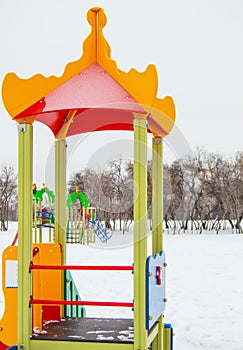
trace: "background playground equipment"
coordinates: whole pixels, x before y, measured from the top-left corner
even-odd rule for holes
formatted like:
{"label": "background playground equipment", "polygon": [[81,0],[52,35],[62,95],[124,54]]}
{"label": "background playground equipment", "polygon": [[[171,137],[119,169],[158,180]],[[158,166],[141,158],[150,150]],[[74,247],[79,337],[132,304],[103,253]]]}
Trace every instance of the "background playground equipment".
{"label": "background playground equipment", "polygon": [[66,243],[78,243],[85,244],[94,243],[96,235],[103,243],[107,242],[112,236],[109,230],[107,230],[103,224],[99,223],[98,219],[96,216],[96,207],[89,207],[89,201],[87,195],[79,191],[77,186],[75,191],[69,195],[67,199],[68,217],[66,233]]}
{"label": "background playground equipment", "polygon": [[[96,207],[89,207],[89,200],[86,194],[79,191],[76,186],[75,192],[71,193],[66,200],[67,210],[66,241],[66,243],[76,243],[87,244],[95,242],[95,235],[104,243],[108,241],[112,236],[109,230],[106,229],[103,224],[99,222],[96,216]],[[43,242],[43,229],[48,228],[48,237],[45,237],[45,241],[51,242],[55,241],[54,235],[55,233],[54,229],[55,219],[55,210],[54,206],[55,202],[55,196],[53,191],[48,189],[44,183],[43,187],[38,191],[36,184],[33,184],[33,216],[34,238],[34,242]]]}
{"label": "background playground equipment", "polygon": [[[139,73],[133,68],[127,73],[120,70],[110,55],[110,48],[101,30],[106,25],[106,17],[102,8],[93,8],[86,14],[92,30],[84,43],[82,57],[78,60],[68,64],[61,77],[51,76],[47,78],[39,74],[29,79],[21,79],[11,72],[4,78],[2,90],[4,104],[9,113],[18,124],[19,151],[18,176],[19,205],[18,240],[18,247],[8,247],[3,256],[3,287],[5,294],[5,312],[0,324],[1,350],[13,345],[15,349],[38,350],[67,349],[82,350],[147,350],[151,345],[153,350],[172,350],[172,326],[163,323],[163,312],[166,300],[164,296],[166,263],[163,248],[162,223],[163,219],[162,202],[162,140],[172,129],[175,118],[175,107],[172,99],[168,96],[163,99],[157,97],[158,78],[155,66],[149,65],[145,72]],[[70,136],[86,132],[101,131],[105,130],[128,130],[134,133],[134,242],[133,247],[134,261],[133,266],[66,266],[66,139]],[[32,244],[33,219],[32,206],[33,160],[33,121],[39,121],[45,124],[52,130],[55,137],[55,242]],[[130,271],[134,283],[133,300],[122,302],[80,300],[76,294],[74,301],[67,300],[65,272],[72,270],[104,271],[111,270]],[[103,330],[115,333],[113,339],[99,340],[91,336],[97,329],[97,319],[67,317],[63,306],[86,306],[84,305],[133,308],[134,318],[129,320],[113,319],[102,319]],[[153,186],[152,211],[152,251],[148,255],[147,246],[147,132],[152,133],[152,182]],[[125,340],[118,336],[121,328],[129,330],[133,329],[133,337]],[[12,289],[15,295],[15,310],[9,296]],[[46,320],[59,320],[62,317],[63,321],[45,325]],[[48,333],[35,334],[34,329],[41,331],[48,329]],[[78,338],[71,332],[74,328],[79,333]],[[12,259],[10,252],[15,254]],[[153,305],[160,305],[158,309]]]}
{"label": "background playground equipment", "polygon": [[99,223],[99,220],[97,219],[93,220],[90,220],[90,225],[93,232],[95,233],[102,243],[107,243],[107,242],[112,236],[111,232],[107,229],[103,223]]}
{"label": "background playground equipment", "polygon": [[44,182],[42,187],[39,191],[34,183],[32,187],[33,193],[33,216],[34,238],[34,242],[42,242],[42,228],[48,228],[49,232],[49,242],[54,242],[54,232],[55,214],[55,210],[54,206],[55,202],[55,196],[53,191],[48,189]]}

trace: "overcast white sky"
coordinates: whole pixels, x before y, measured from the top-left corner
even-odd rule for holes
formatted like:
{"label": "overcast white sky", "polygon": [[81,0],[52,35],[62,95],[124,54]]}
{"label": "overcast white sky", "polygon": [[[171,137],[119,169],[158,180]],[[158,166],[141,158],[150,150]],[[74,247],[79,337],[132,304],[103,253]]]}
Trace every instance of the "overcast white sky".
{"label": "overcast white sky", "polygon": [[[0,75],[1,83],[5,74],[11,71],[16,73],[19,77],[27,78],[39,72],[45,75],[61,75],[66,64],[80,57],[82,53],[82,44],[89,32],[89,26],[86,19],[87,10],[94,6],[104,7],[108,20],[104,33],[111,47],[112,58],[116,60],[119,68],[126,71],[133,67],[140,71],[144,71],[148,64],[153,63],[158,68],[159,86],[158,96],[171,95],[175,102],[177,111],[176,128],[167,141],[166,157],[178,158],[181,150],[203,145],[206,149],[231,155],[242,148],[243,114],[243,0],[118,0],[114,1],[70,0],[0,0]],[[15,124],[8,115],[1,101],[0,106],[0,163],[6,162],[17,166],[17,133]],[[46,160],[53,140],[51,132],[36,122],[35,135],[35,177],[40,181],[45,175]],[[108,139],[107,135],[91,135],[86,140],[85,147],[77,148],[70,160],[70,165],[75,171],[80,165],[89,151],[89,159]],[[117,136],[128,141],[132,138],[125,133]]]}

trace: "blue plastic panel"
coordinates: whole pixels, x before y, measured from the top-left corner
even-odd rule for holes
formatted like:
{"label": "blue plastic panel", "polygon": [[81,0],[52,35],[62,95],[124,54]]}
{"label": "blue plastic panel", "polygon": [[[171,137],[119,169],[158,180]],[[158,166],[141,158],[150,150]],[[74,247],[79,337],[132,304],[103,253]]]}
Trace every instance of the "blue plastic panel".
{"label": "blue plastic panel", "polygon": [[166,269],[165,264],[165,255],[164,251],[159,252],[161,253],[153,255],[148,257],[146,263],[146,329],[149,330],[154,324],[162,314],[165,309],[165,301],[164,303],[165,293],[166,276],[165,269]]}

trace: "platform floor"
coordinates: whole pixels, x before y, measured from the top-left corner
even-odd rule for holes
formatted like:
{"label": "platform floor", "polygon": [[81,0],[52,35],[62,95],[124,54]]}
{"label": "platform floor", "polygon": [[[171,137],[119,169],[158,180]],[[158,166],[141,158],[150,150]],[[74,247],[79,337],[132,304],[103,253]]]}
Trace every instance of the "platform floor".
{"label": "platform floor", "polygon": [[44,328],[45,334],[33,334],[32,339],[43,340],[73,341],[86,342],[106,342],[115,343],[133,343],[134,333],[133,323],[133,319],[122,319],[100,318],[67,318],[59,322],[54,322],[47,324]]}

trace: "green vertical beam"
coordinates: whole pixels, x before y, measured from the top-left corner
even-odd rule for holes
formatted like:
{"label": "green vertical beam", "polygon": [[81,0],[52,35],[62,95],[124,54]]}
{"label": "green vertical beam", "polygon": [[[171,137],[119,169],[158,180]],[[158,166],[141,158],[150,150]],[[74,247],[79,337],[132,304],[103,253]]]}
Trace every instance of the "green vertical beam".
{"label": "green vertical beam", "polygon": [[146,308],[145,269],[147,254],[147,127],[145,119],[135,119],[134,122],[134,349],[138,349],[142,350],[147,349],[147,332],[145,323],[146,321]]}
{"label": "green vertical beam", "polygon": [[[62,249],[61,264],[66,266],[66,144],[65,140],[59,140],[55,142],[55,242],[61,244]],[[64,271],[61,274],[61,285],[62,287],[61,296],[63,300],[65,297],[65,276]],[[65,315],[65,310],[62,306],[62,317],[66,316]]]}
{"label": "green vertical beam", "polygon": [[34,227],[34,243],[37,243],[37,216],[36,218],[37,214],[37,202],[36,200],[32,201],[34,202],[34,215],[33,213],[34,219],[34,223],[33,221]]}
{"label": "green vertical beam", "polygon": [[55,141],[55,242],[62,244],[62,265],[66,264],[66,143],[64,139],[59,141]]}
{"label": "green vertical beam", "polygon": [[29,272],[29,268],[32,257],[32,193],[33,171],[33,126],[29,124],[18,126],[18,208],[18,346],[23,345],[25,349],[30,349],[30,336],[32,333],[31,308],[29,306],[29,301],[31,293],[31,276]]}
{"label": "green vertical beam", "polygon": [[164,328],[163,333],[164,337],[163,335],[163,350],[170,350],[171,348],[171,328]]}
{"label": "green vertical beam", "polygon": [[159,253],[163,248],[163,235],[162,237],[163,231],[163,160],[162,137],[155,137],[152,141],[152,254]]}
{"label": "green vertical beam", "polygon": [[[163,248],[163,145],[161,137],[154,137],[152,141],[152,256],[156,253],[160,253]],[[152,350],[164,350],[163,343],[163,319],[162,315],[159,319],[159,331],[152,344]]]}

